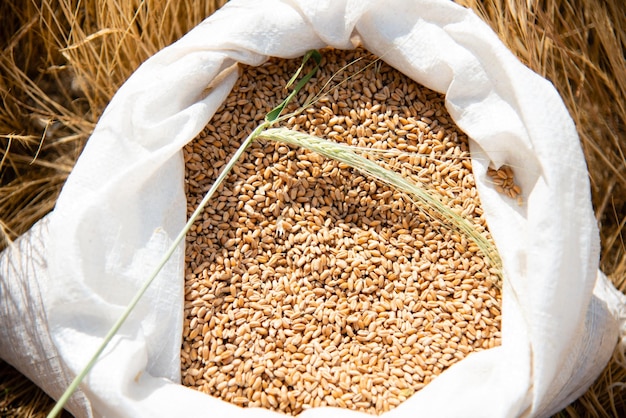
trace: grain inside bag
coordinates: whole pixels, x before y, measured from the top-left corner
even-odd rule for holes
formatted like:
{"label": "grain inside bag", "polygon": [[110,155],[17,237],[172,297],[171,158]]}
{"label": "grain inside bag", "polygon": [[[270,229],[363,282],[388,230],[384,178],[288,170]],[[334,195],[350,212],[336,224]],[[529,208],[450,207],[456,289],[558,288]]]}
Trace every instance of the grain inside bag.
{"label": "grain inside bag", "polygon": [[[438,221],[397,190],[316,153],[261,139],[250,147],[187,240],[186,313],[182,359],[183,383],[240,406],[261,407],[294,414],[315,406],[334,406],[378,414],[393,408],[469,353],[500,344],[500,295],[497,272],[470,237]],[[336,77],[326,96],[286,123],[292,129],[373,150],[370,156],[392,170],[397,170],[444,200],[451,209],[470,219],[479,233],[488,234],[473,179],[466,136],[449,119],[442,96],[417,84],[362,49],[352,51],[324,50],[321,70],[290,110],[296,109]],[[200,136],[185,148],[188,211],[191,215],[227,159],[273,107],[284,99],[286,82],[296,70],[300,60],[271,60],[262,66],[244,68],[230,95]]]}

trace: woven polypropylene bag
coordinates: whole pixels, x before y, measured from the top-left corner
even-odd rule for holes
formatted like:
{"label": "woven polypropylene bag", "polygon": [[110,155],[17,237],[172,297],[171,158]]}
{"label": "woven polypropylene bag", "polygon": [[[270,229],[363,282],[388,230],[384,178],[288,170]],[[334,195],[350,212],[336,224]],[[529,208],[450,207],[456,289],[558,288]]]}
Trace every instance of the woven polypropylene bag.
{"label": "woven polypropylene bag", "polygon": [[[270,56],[294,58],[309,50],[329,46],[349,50],[360,44],[414,80],[445,95],[447,109],[456,123],[470,138],[474,174],[488,225],[504,264],[502,346],[469,355],[385,416],[468,417],[548,416],[579,396],[602,370],[618,340],[625,303],[598,270],[598,235],[592,210],[586,167],[574,125],[553,86],[522,65],[475,14],[446,0],[234,1],[230,2],[179,41],[145,62],[117,93],[103,115],[63,190],[53,213],[1,256],[3,327],[0,336],[0,354],[56,396],[72,375],[79,372],[138,288],[152,271],[184,224],[186,212],[182,147],[199,133],[228,94],[237,77],[235,62],[258,66]],[[243,409],[179,385],[183,303],[183,250],[180,246],[85,381],[71,408],[76,416],[155,417],[194,416],[278,416],[275,412],[259,409]],[[523,193],[524,206],[496,192],[486,177],[487,167],[513,166]],[[365,416],[349,410],[312,408],[301,416]],[[33,313],[26,321],[22,312]]]}

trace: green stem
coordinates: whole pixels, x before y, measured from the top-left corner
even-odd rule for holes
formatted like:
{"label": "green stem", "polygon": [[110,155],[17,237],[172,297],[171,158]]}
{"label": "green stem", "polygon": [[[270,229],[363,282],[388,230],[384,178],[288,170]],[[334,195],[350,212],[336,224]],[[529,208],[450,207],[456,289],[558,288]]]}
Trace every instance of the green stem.
{"label": "green stem", "polygon": [[309,58],[313,58],[315,62],[314,66],[296,85],[293,90],[284,101],[266,115],[265,121],[254,130],[239,147],[233,156],[228,162],[187,222],[152,273],[135,295],[120,318],[116,322],[104,338],[101,344],[88,363],[74,379],[50,412],[46,418],[53,418],[57,416],[85,377],[91,370],[106,347],[119,330],[153,281],[173,254],[178,246],[183,240],[193,224],[208,202],[247,148],[252,142],[257,137],[266,129],[281,120],[281,113],[292,99],[313,76],[319,67],[321,57],[318,51],[313,50],[306,53],[302,63],[295,76],[289,80],[287,87],[292,85]]}
{"label": "green stem", "polygon": [[53,408],[47,416],[47,418],[53,418],[57,416],[85,377],[91,370],[102,353],[124,323],[136,305],[182,241],[193,224],[215,192],[244,152],[254,139],[259,136],[262,131],[272,124],[269,122],[265,122],[257,127],[246,139],[237,150],[233,157],[228,162],[201,202],[191,216],[185,226],[180,232],[173,242],[152,273],[135,295],[120,318],[116,322],[105,336],[101,344],[88,363],[74,379]]}

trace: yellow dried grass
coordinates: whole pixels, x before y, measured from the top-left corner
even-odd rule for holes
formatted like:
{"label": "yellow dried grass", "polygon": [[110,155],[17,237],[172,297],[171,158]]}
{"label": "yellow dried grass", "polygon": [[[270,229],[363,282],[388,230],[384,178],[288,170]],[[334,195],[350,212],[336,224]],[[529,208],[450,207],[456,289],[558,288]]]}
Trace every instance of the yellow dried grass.
{"label": "yellow dried grass", "polygon": [[[182,35],[223,4],[225,0],[178,2],[166,0],[125,1],[115,0],[45,0],[0,3],[3,22],[0,31],[0,249],[52,209],[57,195],[99,116],[115,91],[141,62]],[[592,186],[593,201],[601,233],[602,251],[601,267],[620,290],[626,291],[626,248],[623,237],[626,220],[626,75],[626,3],[620,0],[456,0],[461,4],[472,8],[492,27],[515,54],[532,69],[552,81],[561,94],[577,125],[587,160]],[[594,385],[579,399],[558,415],[565,417],[610,417],[626,414],[626,364],[622,353],[616,350],[614,357]],[[5,394],[0,400],[0,414],[22,418],[44,416],[52,404],[40,402],[40,390],[0,361],[0,390]]]}
{"label": "yellow dried grass", "polygon": [[[11,190],[6,199],[0,199],[0,221],[5,227],[0,233],[0,250],[9,241],[24,232],[53,207],[56,196],[101,113],[117,89],[144,60],[182,36],[226,1],[210,0],[199,2],[181,2],[157,0],[130,1],[108,0],[45,0],[40,2],[1,2],[0,7],[4,22],[0,29],[0,98],[2,106],[0,113],[0,188],[4,197],[6,187]],[[50,183],[40,182],[36,195],[47,194],[47,205],[29,199],[35,179],[50,179]],[[16,199],[25,203],[19,207],[15,206]]]}

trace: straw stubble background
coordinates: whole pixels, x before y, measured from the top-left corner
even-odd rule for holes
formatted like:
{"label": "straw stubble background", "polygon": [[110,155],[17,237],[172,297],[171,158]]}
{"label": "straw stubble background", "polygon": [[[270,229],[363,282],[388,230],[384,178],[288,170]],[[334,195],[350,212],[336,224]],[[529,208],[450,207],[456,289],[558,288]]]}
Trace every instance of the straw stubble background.
{"label": "straw stubble background", "polygon": [[[223,5],[225,1],[172,2],[164,0],[43,0],[1,3],[0,52],[0,250],[54,207],[57,195],[102,111],[116,90],[142,61],[182,36],[190,29]],[[577,125],[588,164],[594,205],[602,239],[601,267],[619,289],[626,292],[626,251],[623,234],[626,217],[626,101],[626,4],[621,0],[456,0],[461,4],[476,11],[526,65],[555,83]],[[613,358],[588,392],[558,415],[565,417],[612,417],[626,414],[626,369],[623,356],[617,349]],[[8,364],[0,361],[0,417],[44,417],[53,403],[48,397]]]}

